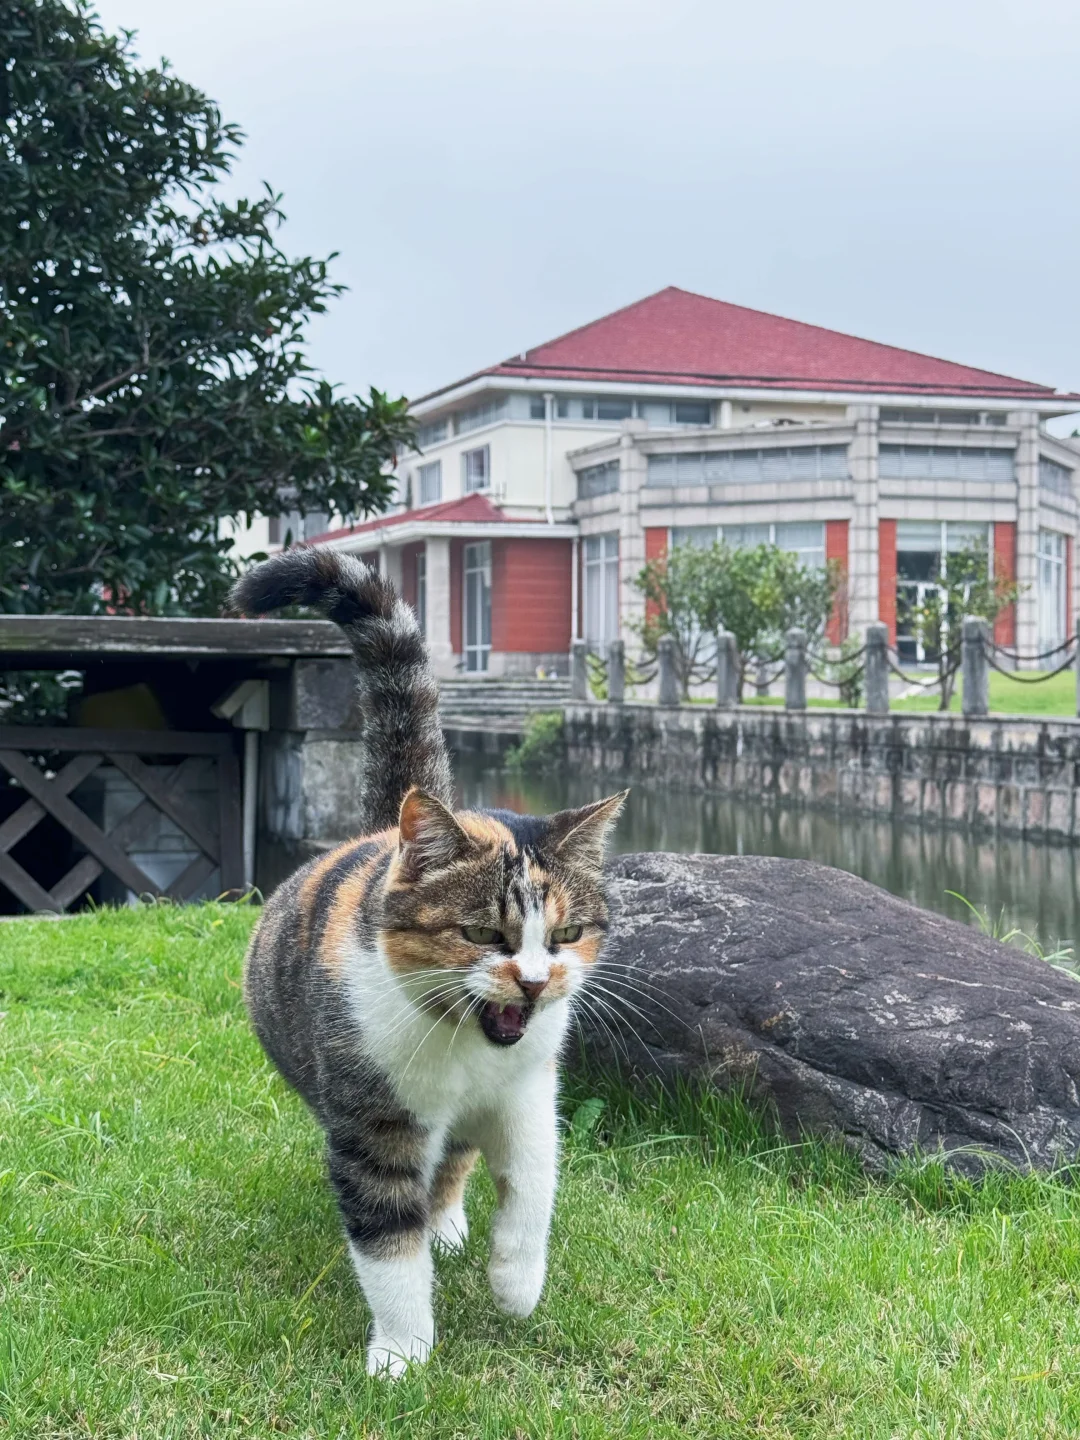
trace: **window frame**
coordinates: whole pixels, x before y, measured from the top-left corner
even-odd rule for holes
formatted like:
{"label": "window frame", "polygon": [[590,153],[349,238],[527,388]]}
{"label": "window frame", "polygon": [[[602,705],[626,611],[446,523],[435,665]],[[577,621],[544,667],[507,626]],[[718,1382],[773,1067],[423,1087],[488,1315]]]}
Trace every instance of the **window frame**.
{"label": "window frame", "polygon": [[[477,493],[488,493],[491,489],[491,468],[490,445],[485,444],[462,452],[461,460],[462,472],[462,495]],[[483,485],[470,485],[469,480],[470,458],[483,455],[484,481]]]}

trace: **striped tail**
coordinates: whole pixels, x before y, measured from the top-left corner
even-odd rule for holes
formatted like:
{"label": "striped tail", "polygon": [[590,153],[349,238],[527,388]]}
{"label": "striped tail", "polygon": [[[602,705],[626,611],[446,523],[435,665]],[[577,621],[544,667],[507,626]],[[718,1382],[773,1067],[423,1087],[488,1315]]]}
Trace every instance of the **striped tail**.
{"label": "striped tail", "polygon": [[391,583],[355,558],[322,548],[299,548],[284,551],[250,569],[232,588],[225,608],[228,614],[259,615],[291,605],[311,606],[341,627],[352,647],[357,665],[363,728],[361,771],[365,833],[396,826],[402,797],[415,784],[452,807],[453,789],[448,756],[438,716],[438,689],[414,612],[397,595]]}

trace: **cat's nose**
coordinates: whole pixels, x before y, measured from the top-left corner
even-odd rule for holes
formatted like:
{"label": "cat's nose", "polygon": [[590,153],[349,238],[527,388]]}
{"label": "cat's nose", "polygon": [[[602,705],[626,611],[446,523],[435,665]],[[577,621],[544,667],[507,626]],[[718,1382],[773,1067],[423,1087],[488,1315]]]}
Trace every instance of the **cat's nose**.
{"label": "cat's nose", "polygon": [[519,977],[517,981],[520,988],[530,1002],[534,1003],[548,985],[548,979],[526,981]]}

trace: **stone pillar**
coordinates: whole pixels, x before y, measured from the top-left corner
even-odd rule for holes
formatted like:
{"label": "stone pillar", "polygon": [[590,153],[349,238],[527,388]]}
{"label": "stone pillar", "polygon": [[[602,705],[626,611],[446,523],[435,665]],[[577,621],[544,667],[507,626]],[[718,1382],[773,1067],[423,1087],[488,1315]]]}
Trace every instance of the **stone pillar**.
{"label": "stone pillar", "polygon": [[882,715],[889,713],[888,625],[876,622],[865,628],[865,683],[866,709],[869,714]]}
{"label": "stone pillar", "polygon": [[450,540],[445,538],[427,539],[425,546],[426,566],[426,615],[427,643],[434,672],[438,677],[451,677],[454,673],[454,657],[451,635],[451,601]]}
{"label": "stone pillar", "polygon": [[607,697],[609,702],[619,704],[624,703],[625,693],[625,644],[621,639],[609,642],[607,649]]}
{"label": "stone pillar", "polygon": [[785,658],[785,708],[789,710],[806,710],[806,684],[807,662],[806,645],[807,639],[805,630],[799,627],[793,627],[787,631]]}
{"label": "stone pillar", "polygon": [[987,622],[980,617],[966,616],[963,621],[962,634],[962,670],[963,688],[962,707],[965,716],[984,716],[988,714],[989,665],[988,660],[990,631]]}
{"label": "stone pillar", "polygon": [[587,662],[588,646],[585,640],[573,640],[571,646],[569,663],[570,667],[571,699],[575,701],[587,701],[590,697]]}
{"label": "stone pillar", "polygon": [[848,406],[848,418],[856,430],[849,449],[849,467],[853,483],[853,511],[849,534],[848,610],[850,627],[857,631],[879,619],[878,602],[879,455],[878,407],[873,405]]}
{"label": "stone pillar", "polygon": [[1009,414],[1009,422],[1019,431],[1015,459],[1017,495],[1016,576],[1019,592],[1016,604],[1016,647],[1018,652],[1033,654],[1038,651],[1038,572],[1037,561],[1039,514],[1039,420],[1036,413],[1022,411]]}
{"label": "stone pillar", "polygon": [[659,704],[666,706],[677,706],[681,700],[681,692],[675,664],[675,641],[671,636],[665,635],[658,640],[658,648]]}
{"label": "stone pillar", "polygon": [[403,552],[401,547],[381,546],[378,553],[380,574],[392,583],[399,596],[402,590],[403,572]]}
{"label": "stone pillar", "polygon": [[636,439],[647,432],[646,421],[634,419],[623,422],[620,446],[620,482],[618,524],[619,532],[619,587],[620,631],[624,637],[633,633],[632,624],[644,620],[645,606],[644,597],[633,582],[645,566],[645,539],[640,514],[640,496],[647,477],[647,459],[635,445]]}
{"label": "stone pillar", "polygon": [[717,707],[724,709],[734,708],[738,701],[738,655],[735,638],[732,633],[722,630],[717,633]]}

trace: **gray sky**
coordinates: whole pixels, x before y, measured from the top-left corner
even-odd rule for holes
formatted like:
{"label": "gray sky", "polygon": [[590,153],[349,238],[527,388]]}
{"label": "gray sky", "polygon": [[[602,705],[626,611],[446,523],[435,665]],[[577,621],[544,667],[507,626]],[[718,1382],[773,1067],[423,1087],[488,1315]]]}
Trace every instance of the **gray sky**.
{"label": "gray sky", "polygon": [[312,360],[334,381],[416,395],[565,331],[668,284],[1071,390],[1080,390],[1080,6],[1073,0],[913,0],[889,7],[864,0],[664,0],[379,0],[99,0],[106,25],[137,29],[144,61],[168,55],[179,75],[210,93],[249,136],[236,175],[249,194],[264,178],[285,194],[285,245],[295,253],[340,251],[333,273],[351,288],[312,332]]}

